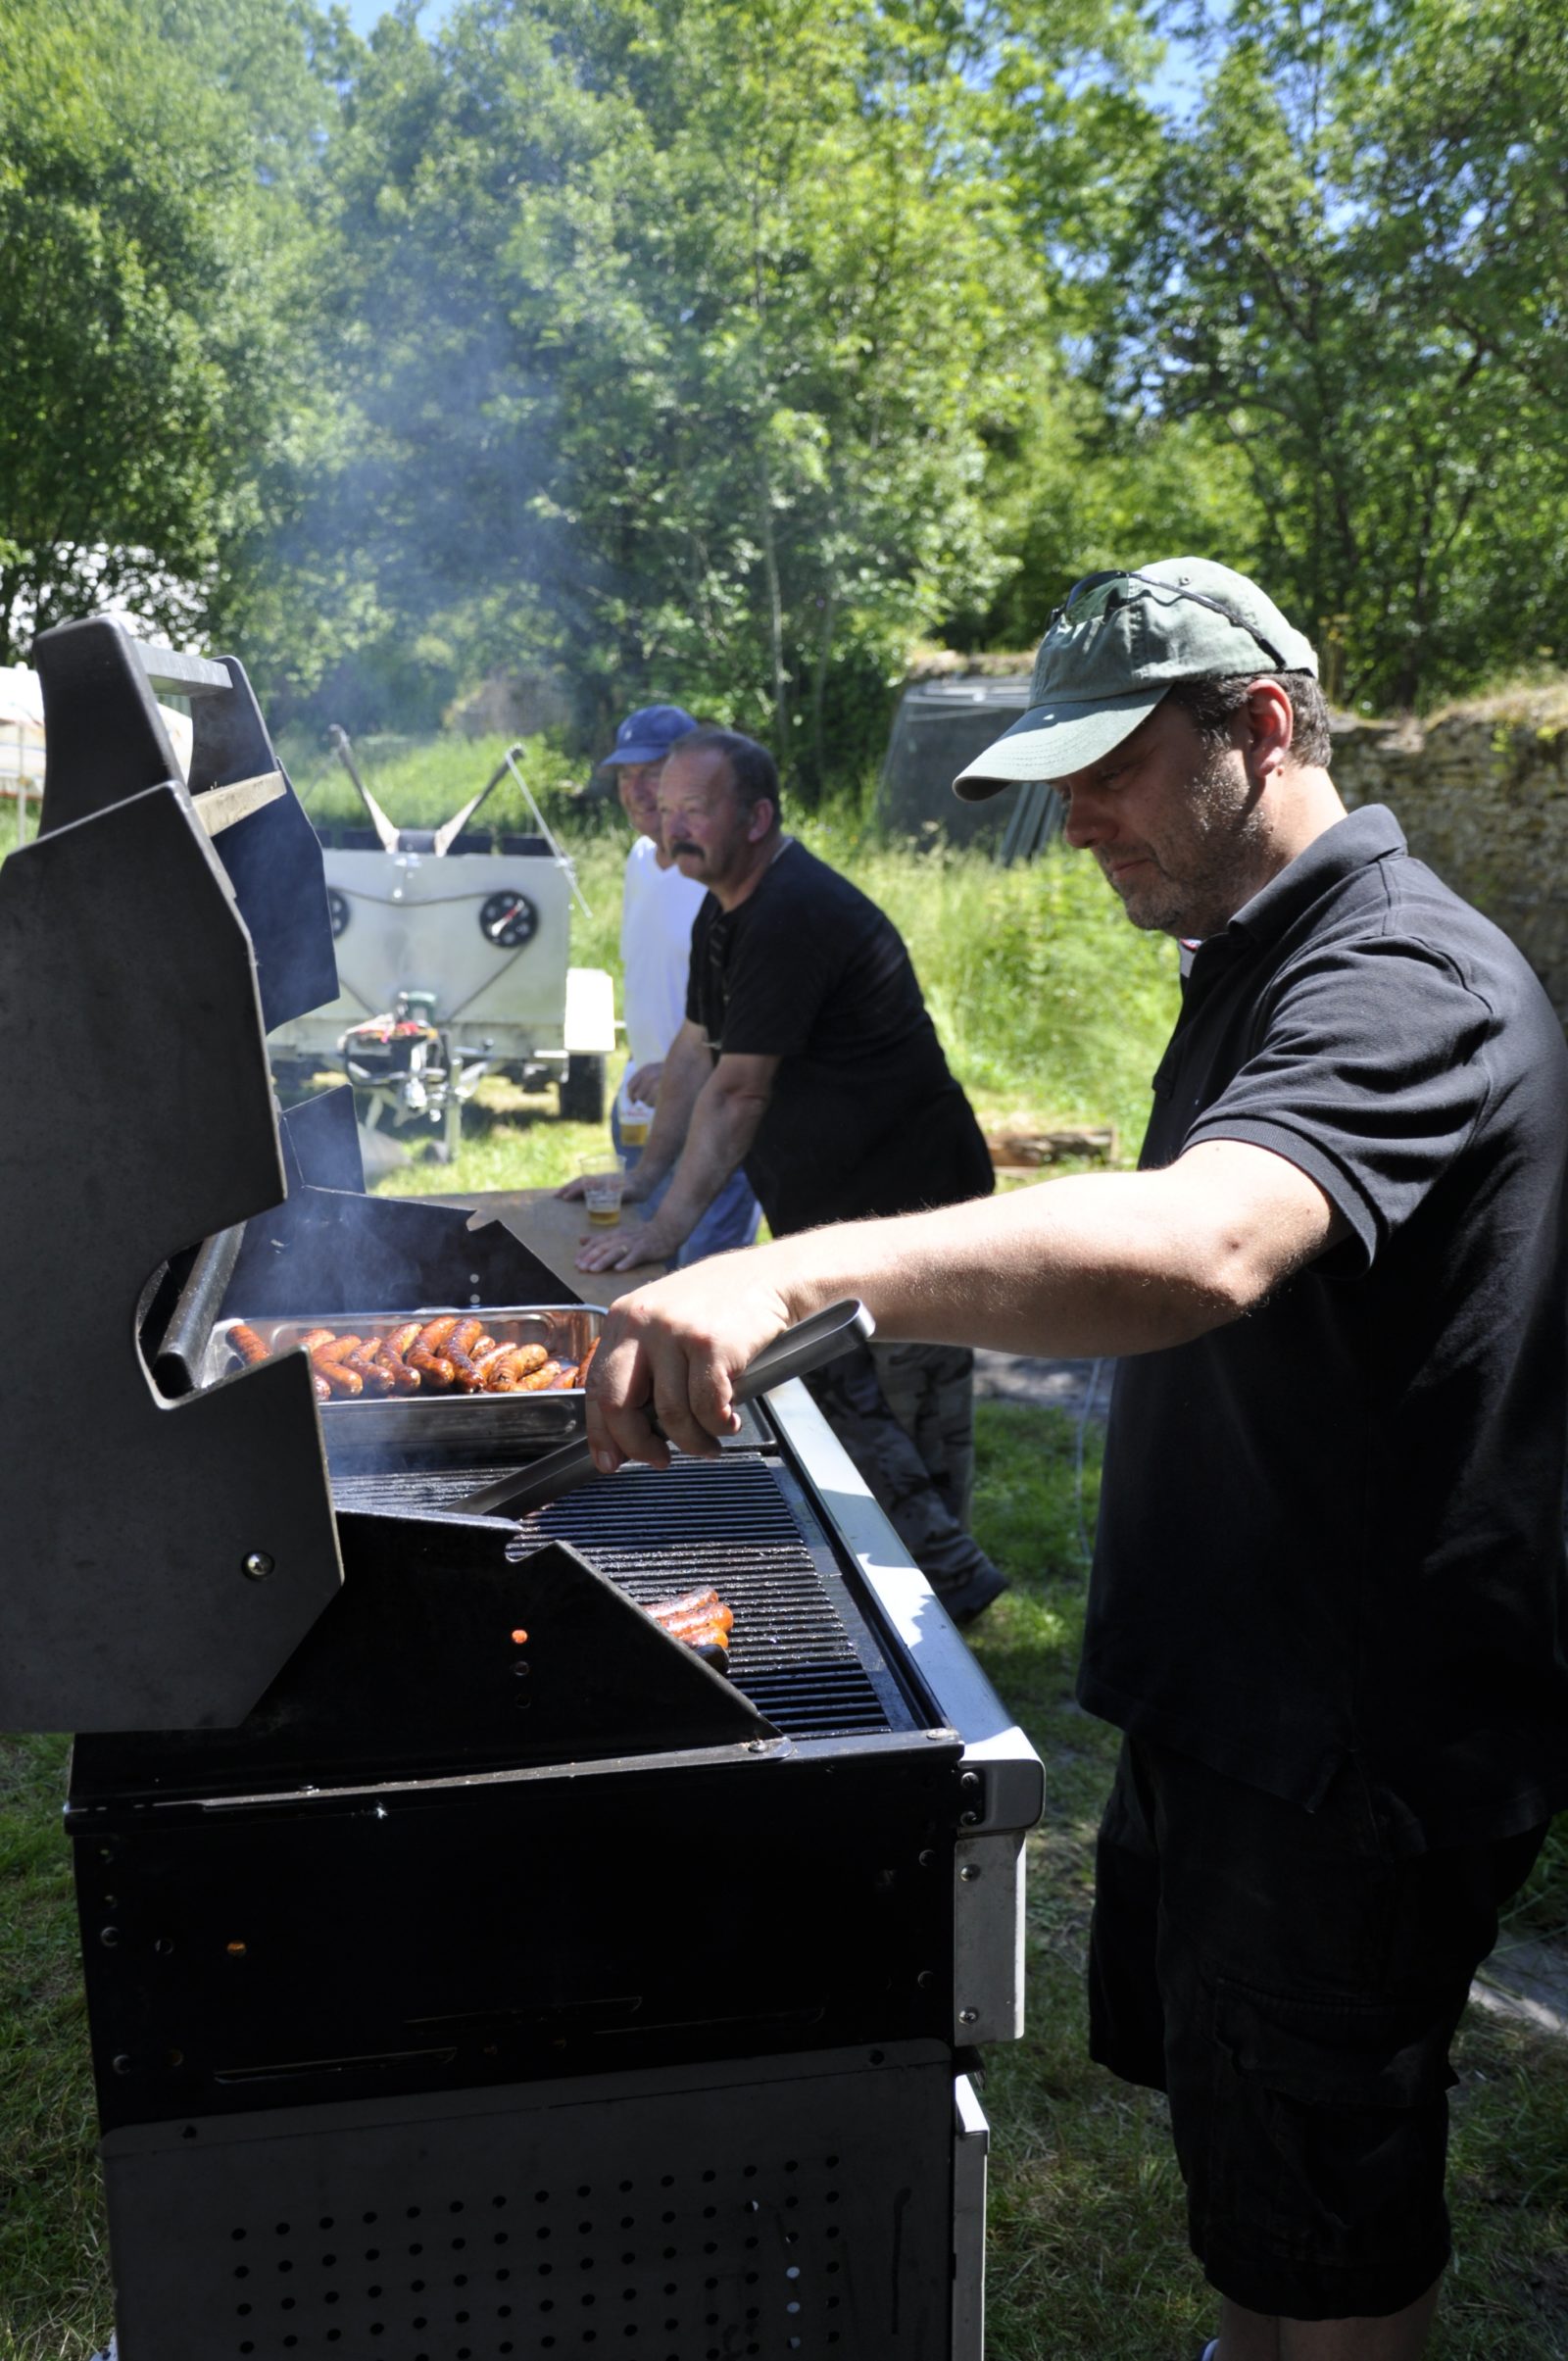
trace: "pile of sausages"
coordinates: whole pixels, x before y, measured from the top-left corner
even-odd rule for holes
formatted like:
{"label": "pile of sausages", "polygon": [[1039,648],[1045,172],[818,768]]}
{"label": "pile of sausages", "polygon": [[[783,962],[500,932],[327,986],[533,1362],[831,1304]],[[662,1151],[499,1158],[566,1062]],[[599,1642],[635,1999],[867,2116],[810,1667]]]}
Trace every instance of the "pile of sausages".
{"label": "pile of sausages", "polygon": [[[414,1393],[507,1393],[576,1389],[584,1383],[595,1346],[578,1365],[552,1358],[543,1344],[497,1343],[479,1317],[457,1314],[404,1321],[381,1337],[366,1337],[319,1327],[288,1339],[281,1350],[303,1349],[309,1353],[317,1397],[321,1402]],[[274,1351],[252,1326],[238,1322],[228,1333],[228,1343],[245,1364],[272,1358]]]}
{"label": "pile of sausages", "polygon": [[647,1611],[671,1635],[707,1655],[714,1652],[726,1661],[734,1620],[733,1612],[711,1587],[688,1593],[677,1599],[649,1605]]}

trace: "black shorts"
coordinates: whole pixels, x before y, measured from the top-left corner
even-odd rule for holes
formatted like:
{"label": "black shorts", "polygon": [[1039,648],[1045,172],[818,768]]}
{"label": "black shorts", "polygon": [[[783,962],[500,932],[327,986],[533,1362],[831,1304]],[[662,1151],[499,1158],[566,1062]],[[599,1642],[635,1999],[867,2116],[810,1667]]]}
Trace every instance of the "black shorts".
{"label": "black shorts", "polygon": [[1168,2091],[1176,2151],[1188,2191],[1190,2241],[1213,2287],[1250,2311],[1303,2321],[1390,2315],[1413,2301],[1441,2273],[1450,2250],[1444,2188],[1449,2045],[1475,1970],[1495,1943],[1498,1906],[1528,1876],[1546,1828],[1499,1842],[1384,1859],[1358,1774],[1347,1769],[1312,1813],[1232,1781],[1161,1746],[1127,1739],[1100,1835],[1089,1976],[1092,2056],[1126,2080]]}

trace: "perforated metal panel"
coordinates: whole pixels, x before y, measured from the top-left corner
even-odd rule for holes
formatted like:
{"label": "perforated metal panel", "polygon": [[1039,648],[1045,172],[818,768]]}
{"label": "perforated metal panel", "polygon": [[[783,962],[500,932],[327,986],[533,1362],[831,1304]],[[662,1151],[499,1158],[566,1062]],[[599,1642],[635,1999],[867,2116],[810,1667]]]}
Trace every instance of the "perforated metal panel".
{"label": "perforated metal panel", "polygon": [[804,2355],[841,2361],[946,2361],[952,2328],[952,2059],[935,2043],[721,2070],[653,2074],[449,2098],[328,2108],[113,2134],[104,2150],[119,2269],[120,2361],[735,2361]]}

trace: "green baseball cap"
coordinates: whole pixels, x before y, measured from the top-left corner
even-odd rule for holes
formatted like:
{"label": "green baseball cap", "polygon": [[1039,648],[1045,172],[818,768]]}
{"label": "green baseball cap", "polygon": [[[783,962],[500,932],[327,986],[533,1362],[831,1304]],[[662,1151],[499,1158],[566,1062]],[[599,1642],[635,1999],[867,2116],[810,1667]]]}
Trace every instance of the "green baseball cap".
{"label": "green baseball cap", "polygon": [[1249,578],[1215,562],[1180,557],[1140,569],[1093,573],[1078,583],[1053,616],[1037,656],[1028,708],[1009,729],[956,777],[954,791],[965,801],[982,801],[1018,781],[1058,779],[1102,759],[1152,713],[1173,683],[1187,679],[1294,671],[1318,672],[1313,647]]}

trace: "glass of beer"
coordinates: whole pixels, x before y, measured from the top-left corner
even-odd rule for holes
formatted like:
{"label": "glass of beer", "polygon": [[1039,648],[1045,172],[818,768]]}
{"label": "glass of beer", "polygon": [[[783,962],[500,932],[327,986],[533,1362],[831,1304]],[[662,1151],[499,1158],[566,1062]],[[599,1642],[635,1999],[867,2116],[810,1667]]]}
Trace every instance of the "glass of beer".
{"label": "glass of beer", "polygon": [[619,1220],[623,1182],[622,1175],[596,1172],[586,1176],[584,1199],[590,1226],[606,1228],[616,1226]]}
{"label": "glass of beer", "polygon": [[628,1148],[640,1148],[646,1145],[653,1110],[636,1101],[628,1101],[625,1106],[620,1122],[621,1145]]}

